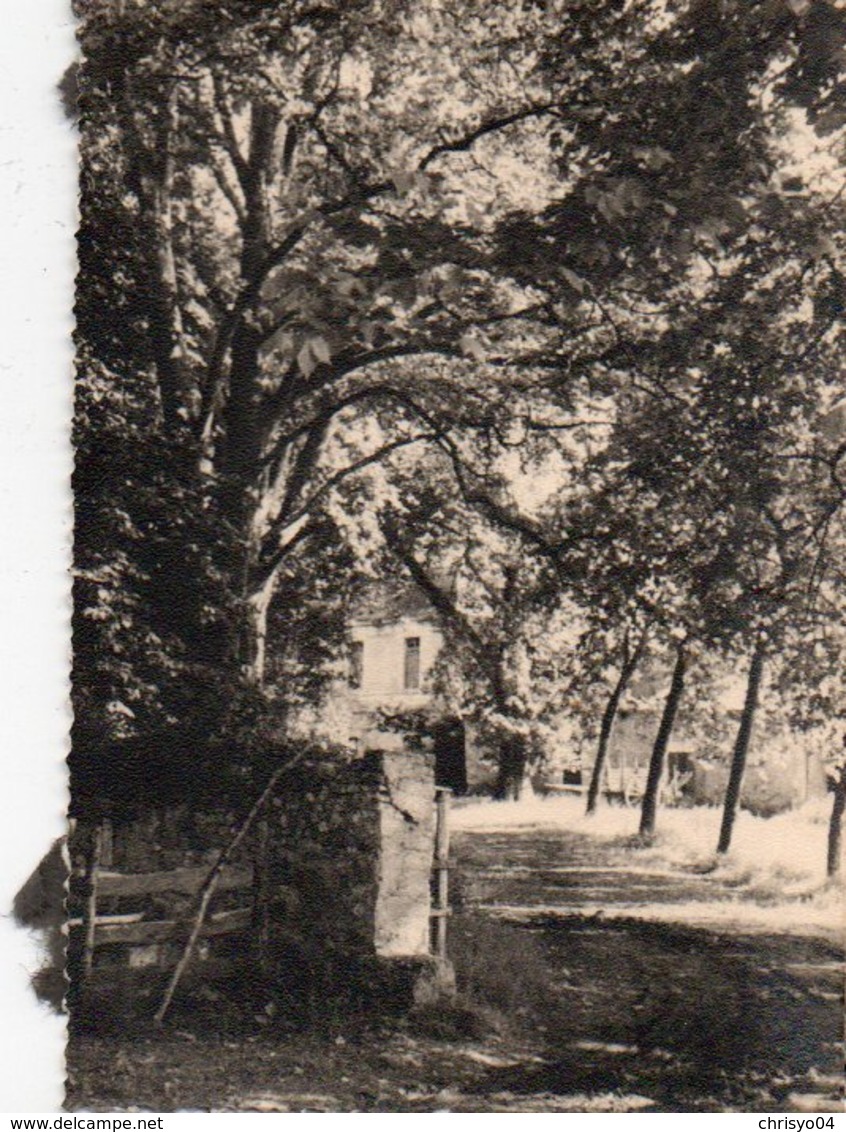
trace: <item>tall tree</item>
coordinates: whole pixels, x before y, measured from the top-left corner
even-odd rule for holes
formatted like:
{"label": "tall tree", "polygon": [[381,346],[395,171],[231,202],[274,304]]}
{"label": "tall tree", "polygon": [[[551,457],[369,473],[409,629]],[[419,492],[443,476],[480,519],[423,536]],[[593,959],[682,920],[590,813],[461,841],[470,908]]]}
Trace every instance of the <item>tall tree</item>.
{"label": "tall tree", "polygon": [[[837,51],[813,52],[823,23],[840,35],[842,15],[821,0],[798,16],[782,3],[536,5],[358,0],[353,3],[122,3],[117,0],[78,0],[85,57],[81,78],[82,172],[78,322],[81,397],[95,401],[104,382],[113,401],[138,400],[139,453],[172,486],[179,520],[144,610],[159,625],[170,594],[184,594],[178,634],[150,645],[141,661],[164,670],[185,659],[261,684],[269,606],[295,556],[304,556],[329,502],[348,480],[402,450],[437,447],[454,473],[453,484],[489,517],[515,516],[464,464],[479,446],[456,448],[455,435],[493,436],[506,450],[548,425],[544,405],[564,414],[584,390],[609,397],[615,419],[642,425],[685,403],[689,371],[666,381],[661,369],[675,342],[702,334],[717,358],[716,309],[736,310],[753,270],[765,295],[765,242],[783,226],[767,187],[774,132],[791,101],[821,128],[835,129],[840,96]],[[520,532],[570,586],[597,548],[626,547],[574,493],[552,538],[517,516]],[[138,559],[157,542],[131,512],[138,542],[114,532],[121,568],[80,589],[80,619],[118,625]],[[776,288],[835,311],[840,277],[836,258],[822,248],[809,270],[774,276]],[[618,512],[625,478],[609,463],[601,473],[603,507]],[[97,516],[82,513],[78,544],[97,556]],[[199,569],[210,585],[196,601],[191,582]],[[660,508],[667,491],[658,484],[645,502]],[[683,556],[686,538],[676,534],[669,555]],[[687,436],[680,463],[695,470]],[[689,477],[688,501],[707,476]]]}
{"label": "tall tree", "polygon": [[586,796],[586,811],[588,815],[595,812],[602,784],[613,728],[621,700],[644,654],[648,637],[647,631],[643,631],[633,646],[627,629],[623,636],[618,674],[602,712],[597,748]]}
{"label": "tall tree", "polygon": [[[145,7],[81,4],[86,57],[81,86],[84,206],[81,242],[86,262],[80,285],[80,336],[116,353],[125,322],[139,349],[132,362],[147,369],[159,405],[156,427],[180,449],[232,537],[220,559],[238,608],[222,659],[260,683],[267,610],[283,562],[332,484],[396,447],[434,438],[403,400],[402,360],[423,356],[472,357],[476,347],[466,331],[478,317],[507,323],[518,290],[497,293],[480,241],[486,218],[471,219],[472,202],[455,198],[475,144],[553,108],[537,100],[520,37],[490,52],[486,38],[514,19],[510,9],[464,13],[473,35],[456,37],[456,15],[435,5],[423,13],[404,4],[296,5]],[[380,407],[387,437],[377,450],[358,447],[351,421]],[[131,249],[116,295],[107,275],[116,233],[130,231]],[[448,73],[432,70],[438,48],[463,42]],[[496,191],[507,200],[508,180],[499,174]]]}

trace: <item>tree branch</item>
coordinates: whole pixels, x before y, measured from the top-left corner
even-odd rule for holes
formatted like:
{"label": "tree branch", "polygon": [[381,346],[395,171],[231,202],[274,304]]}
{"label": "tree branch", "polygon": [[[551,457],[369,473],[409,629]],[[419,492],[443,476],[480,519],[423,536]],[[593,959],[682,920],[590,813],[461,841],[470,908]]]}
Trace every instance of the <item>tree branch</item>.
{"label": "tree branch", "polygon": [[234,168],[242,189],[246,196],[251,181],[248,163],[244,157],[234,131],[231,113],[223,86],[222,80],[219,74],[213,72],[212,81],[215,104],[221,127],[219,134]]}
{"label": "tree branch", "polygon": [[246,214],[243,201],[237,195],[226,174],[226,170],[214,161],[210,162],[213,175],[218,186],[232,208],[238,222],[241,226],[245,222]]}
{"label": "tree branch", "polygon": [[386,544],[406,568],[412,579],[429,600],[435,610],[449,623],[453,624],[458,630],[481,655],[487,653],[485,643],[473,627],[471,623],[458,609],[451,597],[439,586],[433,580],[420,562],[414,557],[405,541],[401,537],[394,521],[390,518],[383,515],[378,520],[380,529]]}
{"label": "tree branch", "polygon": [[[433,434],[419,434],[414,436],[400,438],[384,445],[374,452],[358,460],[331,476],[317,488],[312,493],[296,511],[280,517],[270,525],[264,541],[272,543],[282,536],[285,529],[299,522],[311,513],[316,505],[332,490],[351,476],[367,467],[378,463],[393,452],[411,445],[437,439]],[[266,580],[276,568],[289,547],[285,546],[268,560],[260,562],[259,581]]]}
{"label": "tree branch", "polygon": [[535,117],[540,117],[558,108],[556,102],[549,102],[524,108],[511,114],[492,118],[451,142],[440,143],[432,148],[429,152],[418,164],[418,171],[424,171],[432,161],[445,154],[468,151],[481,138],[521,121]]}

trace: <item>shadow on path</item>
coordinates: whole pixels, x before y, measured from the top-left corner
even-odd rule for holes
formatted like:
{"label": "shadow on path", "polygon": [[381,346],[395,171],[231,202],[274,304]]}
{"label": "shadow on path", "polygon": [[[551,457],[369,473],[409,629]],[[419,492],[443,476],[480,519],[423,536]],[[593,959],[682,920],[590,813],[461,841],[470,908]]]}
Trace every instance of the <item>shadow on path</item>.
{"label": "shadow on path", "polygon": [[[647,870],[621,868],[618,849],[610,853],[574,834],[525,833],[515,836],[463,835],[458,847],[466,888],[467,918],[502,921],[511,933],[526,933],[526,952],[540,948],[547,971],[548,995],[542,1007],[545,1038],[541,1061],[490,1071],[473,1092],[513,1094],[518,1097],[619,1093],[650,1098],[654,1111],[780,1111],[817,1105],[817,1111],[835,1112],[843,1060],[843,952],[829,942],[805,936],[745,934],[733,929],[716,931],[625,916],[625,904],[713,900],[719,887],[685,875],[649,877]],[[595,907],[598,886],[604,886],[603,904],[613,916],[578,914],[581,902]],[[507,910],[519,902],[520,913]],[[561,913],[548,912],[557,903]]]}
{"label": "shadow on path", "polygon": [[649,1097],[658,1111],[720,1110],[732,1107],[763,1111],[782,1108],[795,1094],[830,1094],[841,1068],[842,1010],[837,998],[843,970],[838,950],[822,942],[757,936],[734,938],[702,931],[627,920],[607,921],[569,916],[539,917],[519,928],[542,940],[554,981],[550,986],[546,1026],[546,1050],[543,1062],[494,1071],[477,1084],[478,1093],[511,1092],[519,1095],[621,1092]]}

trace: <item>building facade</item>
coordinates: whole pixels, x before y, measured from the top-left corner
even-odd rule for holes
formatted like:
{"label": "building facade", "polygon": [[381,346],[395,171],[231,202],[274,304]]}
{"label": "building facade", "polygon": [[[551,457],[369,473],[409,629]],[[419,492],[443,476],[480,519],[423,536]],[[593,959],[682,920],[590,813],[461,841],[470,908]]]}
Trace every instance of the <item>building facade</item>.
{"label": "building facade", "polygon": [[[350,613],[345,671],[331,688],[325,710],[339,739],[363,752],[370,750],[398,750],[408,745],[408,729],[402,727],[402,718],[425,720],[426,742],[434,754],[437,784],[461,793],[488,786],[495,778],[494,764],[477,740],[473,726],[457,716],[434,690],[433,672],[439,656],[449,641],[437,614],[418,588],[401,583],[375,585]],[[398,719],[395,725],[385,723],[391,717]]]}

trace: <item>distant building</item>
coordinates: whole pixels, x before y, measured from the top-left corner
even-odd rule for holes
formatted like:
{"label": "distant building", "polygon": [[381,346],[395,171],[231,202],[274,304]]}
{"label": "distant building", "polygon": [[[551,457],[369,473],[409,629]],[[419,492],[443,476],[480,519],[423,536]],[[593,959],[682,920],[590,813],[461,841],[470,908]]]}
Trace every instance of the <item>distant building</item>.
{"label": "distant building", "polygon": [[[480,740],[472,722],[460,718],[433,688],[433,669],[444,648],[449,648],[449,635],[436,612],[418,587],[405,583],[374,584],[351,611],[348,621],[346,656],[339,675],[317,715],[316,731],[360,750],[397,750],[406,745],[408,730],[399,722],[386,727],[387,717],[423,717],[433,750],[437,783],[463,794],[492,787],[496,776],[496,758]],[[742,705],[742,689],[731,687],[719,697],[718,713],[722,720],[721,736],[710,735],[707,742],[680,722],[668,747],[662,791],[665,804],[720,804],[725,791],[731,745]],[[759,718],[753,737],[742,793],[742,805],[758,813],[775,813],[826,791],[820,760],[782,730],[778,735]],[[602,790],[611,797],[636,802],[642,797],[652,748],[659,723],[666,672],[659,665],[643,673],[620,705],[609,747]],[[585,789],[591,773],[596,743],[582,741],[565,727],[549,752],[548,766],[533,777],[536,788]]]}
{"label": "distant building", "polygon": [[[742,806],[763,816],[779,812],[826,793],[825,777],[819,755],[792,736],[786,727],[766,720],[759,714],[754,727],[741,793]],[[743,704],[743,687],[731,684],[718,699],[718,707],[722,722],[720,742],[707,744],[691,729],[677,724],[667,750],[661,797],[667,804],[720,805],[724,798],[729,770],[729,760]],[[652,748],[660,721],[660,708],[633,697],[625,698],[616,718],[609,747],[603,788],[610,797],[637,802],[643,795]],[[587,750],[581,770],[581,781],[588,782],[595,750]]]}
{"label": "distant building", "polygon": [[433,608],[415,587],[382,585],[371,589],[352,611],[348,625],[347,689],[351,705],[351,719],[357,740],[373,741],[373,722],[380,711],[396,713],[418,711],[430,705],[429,676],[445,639]]}
{"label": "distant building", "polygon": [[396,749],[405,743],[401,727],[392,730],[384,726],[385,717],[424,713],[428,718],[435,759],[436,782],[460,793],[489,784],[494,776],[492,765],[476,742],[473,727],[456,716],[432,691],[432,669],[445,643],[445,634],[438,615],[418,587],[400,583],[386,583],[373,586],[349,614],[346,675],[333,684],[324,712],[333,722],[333,729],[347,728],[342,740],[363,750]]}

